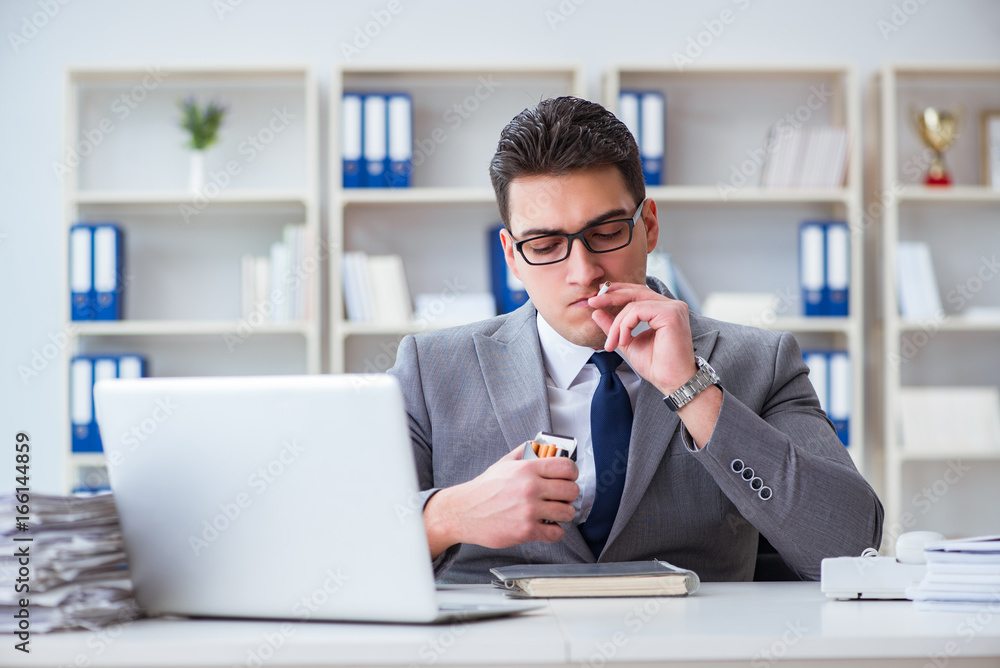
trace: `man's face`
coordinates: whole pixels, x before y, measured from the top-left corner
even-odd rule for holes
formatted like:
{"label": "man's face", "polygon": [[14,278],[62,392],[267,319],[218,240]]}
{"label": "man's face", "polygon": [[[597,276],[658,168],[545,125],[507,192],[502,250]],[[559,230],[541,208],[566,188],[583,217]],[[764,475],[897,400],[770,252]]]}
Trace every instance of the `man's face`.
{"label": "man's face", "polygon": [[[529,265],[514,247],[514,242],[548,233],[575,233],[594,223],[632,217],[637,205],[629,194],[618,168],[611,166],[576,171],[560,176],[532,176],[515,178],[509,185],[510,225],[513,241],[501,234],[507,263],[522,282],[538,312],[564,338],[576,344],[598,349],[603,347],[607,336],[590,317],[594,310],[586,303],[605,281],[645,284],[646,253],[655,247],[658,235],[655,202],[647,201],[634,229],[631,243],[627,247],[611,252],[596,254],[587,250],[579,240],[573,240],[568,259],[548,265]],[[605,309],[613,315],[619,310]]]}

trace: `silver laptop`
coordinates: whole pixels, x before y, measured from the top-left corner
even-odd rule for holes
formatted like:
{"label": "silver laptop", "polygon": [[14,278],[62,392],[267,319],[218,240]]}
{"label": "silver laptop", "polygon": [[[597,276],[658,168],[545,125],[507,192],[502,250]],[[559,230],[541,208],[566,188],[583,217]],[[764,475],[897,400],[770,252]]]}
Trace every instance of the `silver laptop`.
{"label": "silver laptop", "polygon": [[324,620],[431,622],[505,615],[539,606],[495,598],[441,609],[435,588],[402,395],[396,379],[385,375],[158,378],[98,381],[94,390],[96,412],[122,528],[137,600],[150,614]]}

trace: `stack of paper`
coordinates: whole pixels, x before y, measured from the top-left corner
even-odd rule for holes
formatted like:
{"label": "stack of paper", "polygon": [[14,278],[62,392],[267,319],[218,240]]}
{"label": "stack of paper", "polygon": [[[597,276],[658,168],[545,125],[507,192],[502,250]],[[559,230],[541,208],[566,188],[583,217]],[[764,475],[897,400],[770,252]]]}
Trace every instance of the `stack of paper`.
{"label": "stack of paper", "polygon": [[[15,546],[0,558],[0,633],[20,632],[19,622],[25,615],[21,611],[27,608],[31,632],[43,632],[80,627],[93,630],[112,623],[129,621],[143,615],[133,597],[116,507],[111,493],[77,497],[53,496],[31,493],[28,504],[20,503],[14,495],[0,495],[0,524],[5,543]],[[21,512],[26,504],[29,510],[27,516]]]}
{"label": "stack of paper", "polygon": [[241,260],[241,287],[242,317],[253,324],[256,318],[260,322],[295,322],[310,318],[309,306],[313,281],[309,275],[315,271],[315,258],[307,257],[306,229],[304,224],[285,225],[282,232],[282,240],[273,243],[268,256],[257,257],[246,253]]}
{"label": "stack of paper", "polygon": [[405,325],[412,321],[413,309],[402,260],[399,255],[369,255],[359,251],[349,251],[343,255],[343,277],[346,314],[351,322],[368,322],[390,325]]}
{"label": "stack of paper", "polygon": [[904,319],[936,319],[944,315],[928,243],[900,241],[897,245],[897,285],[900,314]]}
{"label": "stack of paper", "polygon": [[1000,387],[949,387],[915,386],[902,388],[900,392],[901,442],[906,452],[927,452],[945,454],[951,451],[990,453],[1000,452]]}
{"label": "stack of paper", "polygon": [[794,128],[783,122],[772,127],[766,144],[767,157],[761,176],[761,186],[767,188],[837,188],[843,186],[846,169],[848,148],[848,137],[845,127],[819,126]]}
{"label": "stack of paper", "polygon": [[928,545],[925,549],[927,564],[926,574],[918,586],[907,588],[907,597],[916,602],[916,607],[921,610],[972,612],[991,610],[995,611],[1000,603],[1000,534],[964,539],[944,541]]}

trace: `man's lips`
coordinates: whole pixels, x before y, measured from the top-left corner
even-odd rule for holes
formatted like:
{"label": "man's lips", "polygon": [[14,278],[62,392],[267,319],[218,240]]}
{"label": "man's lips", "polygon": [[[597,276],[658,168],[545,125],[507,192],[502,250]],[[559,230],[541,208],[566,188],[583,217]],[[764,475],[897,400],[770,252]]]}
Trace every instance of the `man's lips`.
{"label": "man's lips", "polygon": [[594,308],[589,305],[589,299],[598,295],[595,291],[595,293],[584,297],[570,304],[571,307],[581,307]]}

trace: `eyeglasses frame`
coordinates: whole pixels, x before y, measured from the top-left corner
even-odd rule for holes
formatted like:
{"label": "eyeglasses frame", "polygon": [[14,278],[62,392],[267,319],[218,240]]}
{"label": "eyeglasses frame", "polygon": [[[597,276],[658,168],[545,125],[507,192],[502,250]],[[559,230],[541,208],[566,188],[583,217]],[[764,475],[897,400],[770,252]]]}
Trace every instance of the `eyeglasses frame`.
{"label": "eyeglasses frame", "polygon": [[[540,235],[519,241],[515,240],[511,234],[510,236],[515,248],[527,264],[534,266],[543,266],[560,263],[568,259],[571,253],[573,240],[579,239],[588,252],[600,254],[618,251],[629,246],[632,240],[634,228],[638,221],[648,198],[642,200],[635,212],[630,218],[613,219],[597,222],[589,225],[576,233],[557,233]],[[621,246],[608,250],[598,251],[591,248],[588,244],[584,236],[589,230],[602,225],[617,222],[629,222],[629,237],[627,242]],[[528,259],[522,248],[525,243],[546,237],[565,237],[568,241],[566,255],[558,260],[538,263],[533,262]]]}

